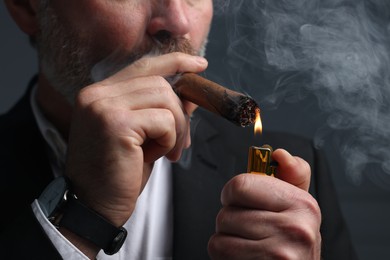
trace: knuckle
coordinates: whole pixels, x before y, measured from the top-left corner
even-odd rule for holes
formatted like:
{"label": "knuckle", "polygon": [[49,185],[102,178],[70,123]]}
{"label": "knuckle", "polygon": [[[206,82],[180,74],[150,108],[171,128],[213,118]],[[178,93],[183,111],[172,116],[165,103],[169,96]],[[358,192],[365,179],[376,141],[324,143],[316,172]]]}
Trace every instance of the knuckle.
{"label": "knuckle", "polygon": [[293,192],[288,196],[290,200],[295,202],[293,206],[298,212],[303,212],[306,214],[308,214],[318,222],[321,220],[321,210],[318,203],[316,199],[314,199],[312,195],[306,192],[301,190],[297,190],[296,192]]}
{"label": "knuckle", "polygon": [[79,92],[77,96],[76,95],[75,105],[81,107],[85,106],[94,101],[100,98],[103,87],[99,84],[95,84],[82,88]]}
{"label": "knuckle", "polygon": [[82,89],[81,89],[78,94],[75,101],[75,105],[79,107],[82,107],[89,103],[92,98],[95,94],[91,87],[86,87]]}
{"label": "knuckle", "polygon": [[214,234],[210,239],[207,246],[209,255],[212,259],[235,259],[234,256],[234,251],[237,249],[233,246],[231,246],[231,243],[227,242],[225,238],[222,235],[218,234]]}
{"label": "knuckle", "polygon": [[142,58],[137,60],[133,62],[132,66],[137,69],[147,70],[151,68],[152,66],[151,58],[149,57],[144,57]]}
{"label": "knuckle", "polygon": [[251,186],[249,179],[250,176],[241,174],[233,178],[230,184],[231,189],[233,190],[237,197],[238,196],[244,196],[246,193],[247,195],[248,190],[250,190],[250,186]]}
{"label": "knuckle", "polygon": [[88,104],[88,107],[87,105],[86,110],[91,114],[96,115],[100,115],[98,116],[103,117],[104,114],[106,109],[106,102],[103,100],[97,100]]}
{"label": "knuckle", "polygon": [[289,256],[289,254],[286,249],[287,248],[282,248],[278,250],[271,250],[268,252],[268,256],[270,259],[281,260],[287,260],[292,259]]}
{"label": "knuckle", "polygon": [[302,245],[311,247],[316,243],[318,235],[317,234],[317,230],[316,230],[310,227],[312,226],[307,225],[304,225],[300,226],[295,226],[292,228],[291,229],[291,234],[293,234],[294,240]]}
{"label": "knuckle", "polygon": [[279,252],[283,253],[286,258],[284,259],[300,259],[294,254],[297,254],[297,250],[294,249],[300,248],[299,252],[310,252],[317,247],[320,242],[321,238],[320,232],[321,216],[321,212],[317,202],[309,193],[307,196],[297,196],[294,198],[298,207],[294,210],[294,214],[298,216],[293,218],[302,220],[300,221],[291,221],[287,220],[281,228],[287,236],[287,241],[291,241],[294,242],[290,245],[296,245],[290,249],[287,247],[285,252]]}
{"label": "knuckle", "polygon": [[111,118],[112,119],[112,116],[107,116],[113,114],[109,112],[108,113],[105,102],[101,100],[97,100],[90,103],[85,107],[85,112],[87,116],[87,118],[91,118],[103,128],[101,129],[106,129],[106,127],[111,125],[114,120],[109,120],[111,121],[110,122],[106,122]]}
{"label": "knuckle", "polygon": [[249,174],[241,174],[232,178],[223,188],[221,196],[221,201],[224,206],[233,205],[244,203],[253,200],[253,182],[254,184],[253,177]]}
{"label": "knuckle", "polygon": [[228,219],[228,215],[225,208],[222,208],[218,213],[216,219],[216,224],[217,230],[219,230],[223,227],[226,222],[228,222],[227,217]]}
{"label": "knuckle", "polygon": [[159,118],[158,119],[159,115],[158,113],[154,113],[155,117],[156,117],[156,121],[166,126],[166,130],[167,132],[171,132],[175,127],[176,122],[175,118],[173,114],[170,110],[166,109],[162,109],[163,118]]}
{"label": "knuckle", "polygon": [[282,260],[302,260],[302,256],[298,256],[295,251],[296,250],[292,250],[288,247],[280,247],[276,250],[272,250],[274,251],[270,252],[270,257],[271,259]]}
{"label": "knuckle", "polygon": [[122,122],[126,122],[127,113],[122,109],[112,106],[112,102],[111,99],[100,99],[90,103],[86,106],[84,108],[82,113],[95,128],[99,130],[96,131],[103,133],[107,135],[111,135],[115,132],[116,133],[122,133],[126,132],[126,125]]}
{"label": "knuckle", "polygon": [[304,208],[308,211],[309,211],[313,218],[314,217],[318,222],[321,221],[321,211],[318,202],[309,194],[307,194],[307,199],[305,199],[303,203],[304,203]]}
{"label": "knuckle", "polygon": [[[291,250],[286,250],[285,254],[291,256],[297,250],[292,250],[299,248],[304,249],[299,251],[303,252],[315,248],[318,244],[321,237],[320,234],[319,227],[313,225],[308,221],[298,221],[300,222],[291,223],[283,227],[283,230],[288,238],[287,241],[291,241],[290,246],[292,246]],[[295,258],[288,258],[291,259],[297,259]],[[288,247],[285,248],[288,249]],[[289,254],[286,253],[289,252]]]}
{"label": "knuckle", "polygon": [[164,77],[158,75],[149,76],[151,77],[151,78],[157,82],[157,84],[156,85],[160,87],[168,87],[168,86],[170,87],[169,83],[167,81]]}
{"label": "knuckle", "polygon": [[246,179],[243,173],[234,177],[224,186],[221,195],[221,200],[222,204],[226,206],[229,205],[237,203],[237,201],[245,201],[248,195],[249,186],[250,184],[248,180],[247,182],[247,178],[250,176],[248,175]]}
{"label": "knuckle", "polygon": [[321,211],[317,201],[313,198],[309,201],[311,201],[309,209],[310,209],[313,215],[318,221],[321,221],[321,217],[322,217]]}
{"label": "knuckle", "polygon": [[153,94],[160,95],[162,99],[168,98],[169,96],[173,94],[173,91],[171,86],[166,80],[164,77],[156,75],[152,75],[154,76],[149,76],[148,81],[151,87],[146,88],[138,91],[142,92],[145,91],[149,94]]}
{"label": "knuckle", "polygon": [[[175,146],[176,140],[176,138],[173,130],[175,129],[175,120],[174,116],[170,110],[166,109],[158,109],[160,110],[155,110],[149,115],[150,119],[153,123],[155,125],[159,128],[160,137],[164,136],[164,142],[163,142],[165,147],[171,149]],[[150,137],[154,138],[154,135]]]}
{"label": "knuckle", "polygon": [[207,247],[209,255],[212,259],[218,259],[219,253],[217,252],[220,252],[220,243],[218,243],[217,235],[215,234],[213,234],[209,240],[208,243]]}
{"label": "knuckle", "polygon": [[[312,239],[307,235],[300,236],[296,235],[291,236],[279,245],[281,246],[275,247],[267,247],[267,259],[290,260],[312,259],[316,259],[316,249],[320,247],[321,238],[317,236]],[[285,229],[284,232],[285,234],[291,231]],[[288,234],[293,234],[292,232]],[[292,231],[296,231],[295,229]]]}

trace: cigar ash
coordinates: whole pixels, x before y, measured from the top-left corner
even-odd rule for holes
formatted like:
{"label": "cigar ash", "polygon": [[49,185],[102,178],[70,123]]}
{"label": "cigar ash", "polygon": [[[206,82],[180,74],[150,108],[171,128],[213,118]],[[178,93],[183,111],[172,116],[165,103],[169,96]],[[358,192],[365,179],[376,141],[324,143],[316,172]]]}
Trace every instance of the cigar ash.
{"label": "cigar ash", "polygon": [[183,73],[176,81],[173,85],[173,88],[179,97],[185,99],[221,116],[235,124],[244,127],[254,124],[256,116],[256,110],[260,110],[255,100],[248,96],[224,87],[214,82],[204,78],[194,73]]}

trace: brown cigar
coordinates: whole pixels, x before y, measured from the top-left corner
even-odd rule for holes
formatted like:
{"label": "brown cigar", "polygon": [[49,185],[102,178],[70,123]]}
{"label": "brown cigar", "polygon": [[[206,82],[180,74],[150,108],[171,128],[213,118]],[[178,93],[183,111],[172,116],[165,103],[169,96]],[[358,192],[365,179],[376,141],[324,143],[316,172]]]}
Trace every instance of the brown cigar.
{"label": "brown cigar", "polygon": [[237,125],[244,127],[254,124],[256,116],[256,110],[260,110],[255,101],[250,97],[241,93],[228,89],[214,82],[204,78],[194,73],[185,73],[179,76],[181,77],[173,84],[173,88],[179,97],[183,98],[223,117]]}

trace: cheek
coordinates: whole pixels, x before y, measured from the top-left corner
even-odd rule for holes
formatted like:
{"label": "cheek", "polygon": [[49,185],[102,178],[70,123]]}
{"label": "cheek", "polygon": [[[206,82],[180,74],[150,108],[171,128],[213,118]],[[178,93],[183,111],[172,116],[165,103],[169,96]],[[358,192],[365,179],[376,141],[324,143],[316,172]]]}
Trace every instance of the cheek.
{"label": "cheek", "polygon": [[118,15],[116,19],[110,16],[101,17],[96,21],[96,25],[91,28],[91,30],[94,30],[93,37],[93,44],[97,44],[98,49],[105,49],[109,50],[114,51],[118,49],[130,50],[138,46],[142,43],[145,32],[145,24],[142,17],[133,16],[131,17]]}
{"label": "cheek", "polygon": [[119,49],[126,49],[130,50],[138,45],[142,42],[145,32],[147,14],[142,6],[136,6],[128,4],[119,5],[117,1],[110,4],[104,1],[66,0],[68,1],[53,1],[53,7],[61,20],[61,22],[67,26],[84,42],[88,42],[90,47],[96,52],[101,52],[102,56]]}
{"label": "cheek", "polygon": [[194,47],[198,48],[202,45],[204,40],[208,35],[212,18],[213,13],[213,9],[211,1],[206,4],[205,4],[203,8],[198,10],[198,12],[194,12],[194,14],[190,19],[192,22],[192,29],[190,33],[190,37],[192,41],[195,46]]}

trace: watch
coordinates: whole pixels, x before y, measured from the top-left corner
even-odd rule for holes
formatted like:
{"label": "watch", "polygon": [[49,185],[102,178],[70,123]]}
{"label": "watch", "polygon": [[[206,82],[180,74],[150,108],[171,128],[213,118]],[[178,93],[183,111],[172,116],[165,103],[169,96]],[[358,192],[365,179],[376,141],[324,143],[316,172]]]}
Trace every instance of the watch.
{"label": "watch", "polygon": [[103,217],[80,202],[72,191],[70,181],[66,177],[62,176],[54,179],[45,189],[38,199],[41,209],[50,222],[57,227],[64,227],[76,234],[88,240],[100,248],[103,249],[106,254],[111,255],[117,253],[122,246],[127,236],[127,232],[125,228],[121,227],[116,227]]}

